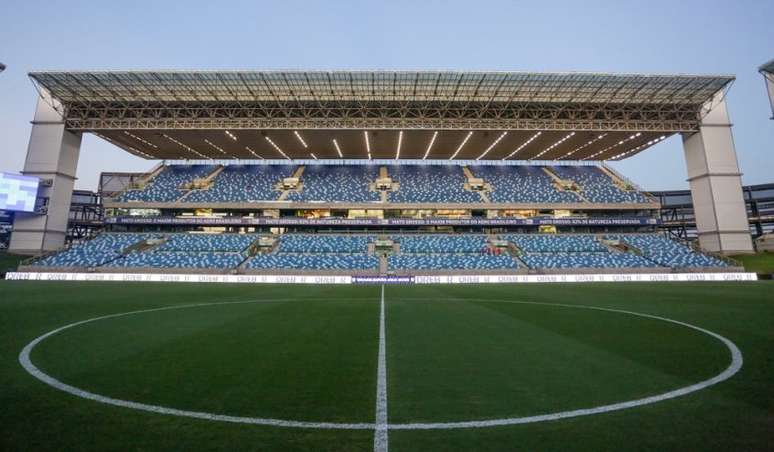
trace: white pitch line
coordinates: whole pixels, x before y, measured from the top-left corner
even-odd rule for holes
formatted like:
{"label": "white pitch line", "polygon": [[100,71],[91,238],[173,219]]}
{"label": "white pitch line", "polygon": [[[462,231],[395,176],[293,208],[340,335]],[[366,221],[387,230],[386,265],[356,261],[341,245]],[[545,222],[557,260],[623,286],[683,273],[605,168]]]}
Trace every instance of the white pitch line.
{"label": "white pitch line", "polygon": [[379,340],[377,378],[376,411],[375,420],[376,426],[374,438],[374,452],[388,452],[388,429],[387,388],[386,350],[385,327],[385,301],[384,294],[385,286],[381,285],[381,292]]}
{"label": "white pitch line", "polygon": [[348,423],[297,421],[281,419],[248,417],[184,410],[112,398],[81,389],[62,382],[42,371],[32,363],[30,356],[33,349],[42,341],[65,330],[97,321],[139,314],[199,307],[285,301],[294,301],[298,299],[275,299],[273,300],[254,300],[223,302],[201,303],[153,308],[100,316],[68,324],[48,332],[38,337],[26,345],[19,354],[19,362],[26,371],[39,380],[54,388],[75,396],[105,404],[159,414],[193,418],[212,421],[294,428],[368,430],[376,428],[374,423]]}
{"label": "white pitch line", "polygon": [[[589,408],[543,414],[532,416],[469,421],[430,423],[410,423],[388,424],[386,390],[386,356],[385,333],[384,286],[382,287],[380,322],[380,340],[377,391],[377,406],[376,423],[347,423],[298,421],[281,419],[244,417],[204,412],[197,412],[112,398],[90,392],[64,383],[45,373],[32,363],[30,356],[34,348],[41,342],[65,330],[96,321],[152,312],[211,306],[284,301],[297,301],[292,299],[254,300],[189,304],[139,310],[102,316],[67,324],[37,337],[22,349],[18,358],[22,367],[31,375],[49,386],[75,396],[114,406],[167,415],[194,418],[203,420],[293,428],[361,430],[375,430],[375,450],[387,450],[387,433],[389,429],[410,430],[480,428],[550,421],[611,412],[647,405],[683,396],[702,390],[731,378],[743,367],[742,353],[732,341],[721,335],[689,323],[649,314],[616,309],[582,305],[504,300],[477,300],[481,301],[585,309],[617,313],[658,320],[686,327],[710,336],[721,342],[730,352],[731,362],[725,370],[713,377],[695,384],[664,393],[644,398]],[[377,445],[383,445],[384,449],[376,449]]]}

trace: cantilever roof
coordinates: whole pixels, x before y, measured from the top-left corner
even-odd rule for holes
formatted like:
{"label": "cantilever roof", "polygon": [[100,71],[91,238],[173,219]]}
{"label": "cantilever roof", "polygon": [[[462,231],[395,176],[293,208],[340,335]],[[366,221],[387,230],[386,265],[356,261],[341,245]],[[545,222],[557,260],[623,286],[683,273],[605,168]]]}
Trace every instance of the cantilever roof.
{"label": "cantilever roof", "polygon": [[774,75],[774,59],[773,59],[759,67],[759,71],[763,73],[767,73],[771,75]]}
{"label": "cantilever roof", "polygon": [[735,79],[727,75],[658,75],[638,74],[421,71],[156,71],[76,72],[48,71],[29,74],[35,85],[62,115],[68,129],[95,133],[134,154],[149,158],[346,158],[555,159],[617,159],[634,155],[675,133],[696,131],[711,99],[716,102]]}
{"label": "cantilever roof", "polygon": [[65,103],[114,102],[139,102],[306,101],[370,101],[519,102],[654,104],[703,104],[735,79],[731,75],[666,75],[587,73],[481,72],[429,71],[135,71],[98,72],[42,71],[29,74],[35,83],[47,89],[53,97]]}

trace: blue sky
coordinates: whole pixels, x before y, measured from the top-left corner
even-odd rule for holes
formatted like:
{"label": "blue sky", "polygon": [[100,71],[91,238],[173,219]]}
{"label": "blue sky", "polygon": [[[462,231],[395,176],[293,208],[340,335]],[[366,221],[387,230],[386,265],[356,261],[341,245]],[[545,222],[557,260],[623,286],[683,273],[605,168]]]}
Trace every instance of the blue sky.
{"label": "blue sky", "polygon": [[[491,1],[280,1],[276,2],[182,1],[61,1],[3,0],[0,4],[0,60],[9,67],[0,77],[0,171],[19,172],[23,164],[37,94],[25,74],[36,69],[419,69],[573,71],[734,74],[737,78],[728,99],[744,184],[774,182],[774,127],[763,81],[756,67],[774,57],[774,0],[726,1]],[[646,189],[687,188],[681,140],[675,136],[645,152],[615,166]],[[89,134],[83,141],[77,187],[95,189],[99,171],[144,171],[154,163],[138,159]]]}

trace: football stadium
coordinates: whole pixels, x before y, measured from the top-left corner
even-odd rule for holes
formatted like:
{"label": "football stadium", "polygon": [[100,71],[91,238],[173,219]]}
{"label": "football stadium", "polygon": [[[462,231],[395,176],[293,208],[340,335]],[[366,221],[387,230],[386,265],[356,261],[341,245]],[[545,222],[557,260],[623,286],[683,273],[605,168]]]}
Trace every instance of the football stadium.
{"label": "football stadium", "polygon": [[[0,395],[3,450],[303,450],[307,451],[634,450],[770,450],[774,439],[774,302],[770,251],[774,250],[774,184],[744,186],[728,106],[738,76],[725,74],[452,70],[154,70],[30,70],[28,99],[35,105],[23,167],[0,173],[1,272],[0,289]],[[656,192],[643,187],[617,165],[653,151],[667,140],[681,142],[688,190]],[[97,141],[123,155],[143,160],[144,170],[136,171],[104,158],[96,192],[76,189],[87,140]],[[772,94],[772,62],[759,68],[767,84],[759,98]]]}

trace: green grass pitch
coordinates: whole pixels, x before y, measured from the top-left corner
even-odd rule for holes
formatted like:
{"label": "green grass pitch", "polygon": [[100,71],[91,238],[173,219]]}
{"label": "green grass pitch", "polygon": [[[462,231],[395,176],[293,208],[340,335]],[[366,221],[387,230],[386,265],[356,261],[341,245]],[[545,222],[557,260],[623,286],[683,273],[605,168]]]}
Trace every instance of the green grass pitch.
{"label": "green grass pitch", "polygon": [[[682,397],[620,411],[539,423],[483,428],[432,430],[389,430],[390,451],[485,450],[767,450],[774,442],[774,282],[712,283],[426,286],[386,286],[385,291],[387,396],[389,423],[469,421],[527,416],[599,406],[659,394],[702,381],[720,373],[729,365],[730,353],[721,342],[702,333],[667,322],[606,311],[579,309],[557,304],[596,306],[661,316],[702,327],[734,341],[744,356],[744,367],[731,379]],[[164,415],[104,404],[62,392],[32,377],[18,362],[19,351],[34,338],[63,325],[99,316],[148,309],[201,303],[240,302],[150,312],[106,319],[70,328],[39,343],[30,356],[39,369],[67,384],[107,397],[197,412],[314,422],[373,423],[375,418],[380,305],[380,286],[275,286],[187,284],[12,282],[0,281],[0,450],[158,451],[177,450],[296,450],[365,451],[374,449],[374,430],[330,430],[238,424]]]}

